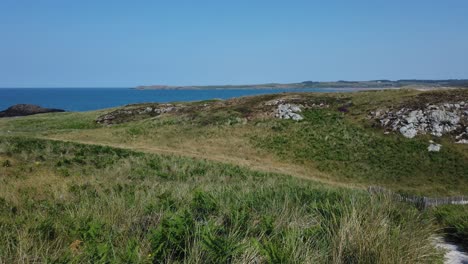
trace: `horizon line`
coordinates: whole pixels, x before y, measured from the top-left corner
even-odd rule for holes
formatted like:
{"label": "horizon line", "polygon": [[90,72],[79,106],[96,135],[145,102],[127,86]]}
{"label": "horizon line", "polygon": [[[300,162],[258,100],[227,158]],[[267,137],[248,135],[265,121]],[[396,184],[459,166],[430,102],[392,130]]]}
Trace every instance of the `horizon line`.
{"label": "horizon line", "polygon": [[390,82],[407,81],[464,81],[468,81],[468,78],[452,78],[448,79],[382,79],[360,80],[347,80],[325,81],[315,81],[311,80],[296,82],[290,82],[286,83],[278,82],[273,82],[242,84],[219,84],[187,85],[181,85],[159,84],[140,85],[132,86],[81,86],[53,86],[47,87],[43,86],[31,87],[0,87],[0,89],[94,89],[110,89],[108,88],[117,89],[124,89],[142,87],[156,86],[177,87],[195,87],[212,86],[210,87],[219,86],[246,86],[275,84],[277,85],[298,84],[307,82],[322,83],[354,82],[373,82],[386,81]]}

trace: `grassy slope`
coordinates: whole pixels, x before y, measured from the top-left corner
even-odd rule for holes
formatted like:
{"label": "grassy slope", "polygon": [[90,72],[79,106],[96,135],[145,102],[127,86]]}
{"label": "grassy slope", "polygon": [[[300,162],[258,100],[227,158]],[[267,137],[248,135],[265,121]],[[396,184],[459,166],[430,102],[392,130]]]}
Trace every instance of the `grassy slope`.
{"label": "grassy slope", "polygon": [[[285,197],[292,193],[301,192],[301,187],[310,188],[313,193],[326,189],[323,200],[329,200],[337,194],[345,201],[357,194],[353,191],[338,190],[302,180],[273,176],[272,171],[308,179],[315,179],[337,186],[344,185],[362,187],[373,184],[386,186],[395,190],[430,195],[468,194],[468,152],[466,146],[453,144],[448,138],[436,139],[444,144],[441,153],[429,153],[426,149],[429,136],[424,136],[409,140],[397,135],[384,135],[380,129],[371,127],[370,121],[365,118],[369,111],[406,102],[413,102],[420,92],[401,90],[328,95],[318,94],[299,95],[305,100],[331,103],[331,108],[307,111],[303,122],[296,122],[258,117],[253,109],[265,102],[285,95],[271,95],[247,98],[220,103],[213,101],[220,106],[206,110],[166,116],[103,128],[92,121],[105,111],[78,113],[59,113],[0,120],[0,136],[21,135],[29,137],[41,137],[114,146],[154,153],[174,154],[204,159],[203,163],[212,168],[212,161],[235,164],[266,172],[260,179],[244,181],[232,185],[235,191],[246,189],[238,197],[239,201],[255,188],[264,187]],[[51,156],[49,146],[46,155],[40,154],[39,150],[32,151],[35,155],[21,151],[0,156],[1,163],[7,158],[15,166],[3,169],[2,173],[14,171],[16,182],[3,177],[5,183],[0,192],[5,200],[5,208],[12,208],[10,203],[16,203],[16,207],[32,206],[21,199],[36,201],[39,197],[54,207],[62,202],[56,199],[58,195],[36,190],[42,186],[55,192],[64,193],[64,197],[82,197],[70,191],[74,185],[92,185],[102,193],[108,193],[101,186],[113,185],[116,177],[128,185],[140,186],[139,192],[147,188],[129,179],[135,175],[144,179],[149,175],[157,174],[139,160],[124,158],[122,166],[102,167],[79,166],[74,162],[58,166],[58,157],[52,156],[46,166],[33,166],[33,160],[44,161],[39,156]],[[465,235],[464,213],[452,208],[449,212],[436,212],[437,220],[456,236]],[[178,196],[179,202],[193,199],[196,186],[207,185],[203,180],[184,176],[183,180],[168,183],[173,192],[185,190],[183,195]],[[167,164],[174,164],[165,175],[172,170],[174,175],[186,175],[184,170],[195,170],[187,175],[198,175],[198,170],[190,165],[194,160],[167,157],[158,161]],[[216,181],[216,190],[234,182],[233,177],[217,177],[226,165],[216,165],[214,169],[210,169],[210,181]],[[326,247],[318,248],[315,252],[297,253],[298,260],[306,257],[323,259],[338,257]],[[75,233],[66,233],[61,235],[56,248],[52,249],[58,256],[67,250],[63,245],[78,237]],[[152,251],[149,240],[139,240],[138,259],[143,260],[145,254]],[[63,219],[64,215],[50,215],[47,220],[60,230],[68,229],[53,217]],[[269,258],[264,248],[251,245],[252,254],[261,258]],[[101,197],[85,203],[93,203],[93,210],[107,206],[110,201],[103,201]],[[31,244],[19,247],[10,246],[8,254],[24,254],[25,259],[31,256],[21,252]],[[336,108],[351,100],[353,104],[346,114],[339,113]],[[37,243],[37,233],[23,233],[26,243]],[[81,249],[78,259],[90,259],[94,253]],[[208,192],[219,200],[226,193],[211,190]],[[115,193],[113,200],[119,200],[120,206],[130,206]],[[278,187],[293,182],[287,192],[280,191]],[[259,173],[238,168],[235,172],[244,171],[244,176]],[[127,245],[112,243],[108,247],[121,249]],[[151,185],[162,186],[159,179],[152,179]],[[274,205],[278,207],[291,206],[280,201]],[[243,118],[254,115],[254,119],[245,123]],[[90,210],[87,204],[82,204],[80,210]],[[437,97],[444,98],[445,93],[435,93]],[[458,94],[468,99],[467,91]],[[88,211],[89,219],[98,217]],[[28,222],[31,215],[19,215],[28,218],[24,222]],[[15,227],[11,222],[3,228]],[[49,248],[49,241],[40,241]],[[36,255],[45,254],[36,248]],[[88,158],[92,159],[97,153],[91,153]],[[310,203],[308,198],[299,203]],[[226,205],[228,211],[235,205]],[[244,234],[243,239],[254,238]],[[31,172],[40,180],[31,177]],[[126,224],[134,223],[130,218]],[[200,253],[203,249],[192,249]],[[37,224],[30,222],[25,226]]]}
{"label": "grassy slope", "polygon": [[440,256],[431,243],[431,234],[435,231],[427,216],[404,204],[395,204],[382,197],[370,197],[364,192],[329,187],[318,183],[278,174],[258,172],[236,166],[179,157],[154,155],[113,148],[23,138],[1,137],[0,145],[0,194],[0,262],[10,263],[14,262],[137,263],[166,262],[205,263],[247,262],[276,263],[430,263],[440,261]]}
{"label": "grassy slope", "polygon": [[[442,142],[444,146],[440,153],[431,153],[426,150],[430,136],[422,136],[409,140],[399,135],[384,135],[380,129],[371,127],[371,121],[366,119],[367,113],[378,108],[394,105],[413,100],[420,92],[411,90],[332,94],[303,94],[299,96],[304,100],[314,102],[327,102],[332,106],[328,109],[312,110],[305,113],[305,121],[297,123],[287,120],[281,120],[258,117],[256,111],[266,111],[260,107],[264,102],[284,95],[272,95],[252,97],[224,102],[210,101],[214,106],[208,109],[144,120],[108,127],[101,127],[93,124],[93,119],[101,113],[92,112],[71,114],[55,114],[17,119],[0,120],[0,131],[11,130],[13,135],[19,133],[34,136],[96,144],[103,144],[155,153],[177,154],[246,166],[259,170],[275,171],[305,178],[311,178],[329,183],[352,185],[362,187],[369,185],[383,185],[394,190],[429,195],[455,195],[468,193],[468,155],[467,146],[453,144],[449,139],[434,139]],[[336,109],[347,102],[354,103],[346,114],[340,113]],[[240,118],[254,116],[253,120],[245,123]],[[468,92],[461,92],[462,97],[468,98]]]}

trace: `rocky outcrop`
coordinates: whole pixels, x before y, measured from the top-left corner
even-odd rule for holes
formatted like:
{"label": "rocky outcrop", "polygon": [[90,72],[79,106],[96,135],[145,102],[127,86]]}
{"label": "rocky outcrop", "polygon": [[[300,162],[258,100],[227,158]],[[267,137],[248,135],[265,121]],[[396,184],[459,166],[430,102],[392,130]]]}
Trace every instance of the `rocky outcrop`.
{"label": "rocky outcrop", "polygon": [[25,116],[44,113],[57,112],[62,112],[66,111],[61,109],[45,108],[36,105],[28,104],[16,104],[18,105],[14,105],[3,111],[0,111],[0,118],[3,117],[8,117]]}
{"label": "rocky outcrop", "polygon": [[132,121],[140,120],[146,118],[157,116],[166,113],[177,111],[179,108],[172,104],[146,104],[144,105],[130,105],[98,117],[96,120],[97,123],[106,125],[117,124]]}
{"label": "rocky outcrop", "polygon": [[291,104],[279,104],[277,108],[276,114],[275,116],[281,119],[291,119],[297,121],[303,120],[303,117],[299,114],[298,113],[302,112],[301,108],[297,105]]}
{"label": "rocky outcrop", "polygon": [[282,119],[289,119],[299,121],[304,119],[303,115],[301,114],[303,110],[314,109],[329,108],[330,106],[329,104],[304,100],[301,98],[285,98],[283,99],[277,99],[268,101],[263,105],[268,106],[276,106],[272,112],[274,117]]}
{"label": "rocky outcrop", "polygon": [[396,131],[408,138],[412,138],[420,134],[430,134],[437,137],[447,134],[454,135],[456,140],[461,143],[468,139],[468,102],[461,101],[453,103],[427,104],[422,108],[417,109],[409,107],[404,107],[398,110],[379,110],[371,113],[370,116],[379,122],[378,123],[388,131]]}

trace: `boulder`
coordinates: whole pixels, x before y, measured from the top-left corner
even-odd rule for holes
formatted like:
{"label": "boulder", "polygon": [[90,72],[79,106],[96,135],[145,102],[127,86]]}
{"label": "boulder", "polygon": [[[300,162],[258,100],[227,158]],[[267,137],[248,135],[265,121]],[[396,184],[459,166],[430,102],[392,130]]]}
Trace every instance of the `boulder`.
{"label": "boulder", "polygon": [[427,148],[429,152],[439,152],[441,148],[441,144],[433,143],[432,143],[427,147],[429,148]]}
{"label": "boulder", "polygon": [[400,132],[404,137],[409,138],[413,138],[417,135],[417,131],[413,124],[408,124],[410,125],[403,126],[400,128]]}

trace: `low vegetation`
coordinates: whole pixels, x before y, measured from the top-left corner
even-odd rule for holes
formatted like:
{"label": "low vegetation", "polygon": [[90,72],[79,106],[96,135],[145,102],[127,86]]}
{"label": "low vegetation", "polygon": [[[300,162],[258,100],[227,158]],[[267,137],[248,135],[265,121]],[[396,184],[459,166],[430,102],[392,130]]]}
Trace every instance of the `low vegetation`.
{"label": "low vegetation", "polygon": [[258,172],[236,166],[172,156],[162,156],[106,147],[21,138],[3,137],[0,141],[0,156],[4,164],[8,160],[9,166],[1,166],[0,203],[0,258],[2,262],[99,262],[144,263],[175,262],[198,263],[244,263],[248,262],[279,263],[424,263],[440,261],[440,252],[435,251],[431,241],[434,228],[427,216],[410,206],[393,202],[385,197],[370,197],[365,192],[331,187],[307,180],[300,180],[289,176]]}
{"label": "low vegetation", "polygon": [[[409,140],[396,133],[387,134],[367,116],[378,108],[413,106],[452,98],[468,101],[468,90],[421,92],[413,90],[396,90],[353,93],[321,94],[281,94],[177,104],[182,107],[173,111],[132,118],[133,114],[112,125],[99,125],[95,120],[115,109],[78,113],[55,113],[19,118],[0,119],[0,240],[0,262],[192,263],[438,263],[442,254],[433,248],[433,235],[441,232],[466,243],[466,206],[445,206],[422,212],[410,205],[396,202],[385,196],[370,196],[364,189],[370,185],[379,185],[396,192],[429,196],[468,195],[468,145],[455,143],[449,136],[439,138],[425,134]],[[274,118],[275,105],[269,103],[281,100],[304,106],[301,122]],[[427,152],[430,139],[442,144],[441,152]]]}
{"label": "low vegetation", "polygon": [[370,131],[353,123],[344,114],[334,110],[323,109],[304,112],[304,121],[297,124],[284,120],[275,121],[266,125],[270,131],[252,137],[252,143],[260,147],[274,152],[278,155],[293,162],[302,163],[314,162],[319,170],[325,172],[333,174],[335,178],[344,181],[364,182],[371,184],[378,184],[392,187],[396,191],[409,191],[421,194],[439,194],[468,193],[468,162],[466,157],[457,150],[447,147],[436,153],[427,151],[428,137],[408,140],[398,135],[385,135],[379,131]]}
{"label": "low vegetation", "polygon": [[[368,118],[368,114],[378,108],[394,106],[416,105],[419,101],[427,103],[444,99],[468,100],[468,91],[462,90],[423,93],[412,90],[400,90],[334,94],[281,94],[250,97],[225,101],[216,100],[183,104],[180,110],[150,118],[109,126],[99,125],[94,122],[98,116],[110,111],[50,114],[24,118],[0,120],[0,131],[8,135],[22,135],[120,147],[159,153],[168,153],[231,163],[263,170],[278,171],[304,178],[309,178],[330,182],[352,184],[358,186],[381,185],[395,191],[408,192],[428,196],[467,195],[468,191],[468,145],[456,144],[448,137],[440,138],[424,135],[409,140],[396,133],[387,135]],[[311,108],[303,112],[304,120],[298,121],[274,119],[274,107],[265,104],[282,98],[304,105],[323,104],[329,107]],[[442,144],[442,152],[427,152],[429,139]]]}
{"label": "low vegetation", "polygon": [[460,242],[468,250],[468,205],[444,205],[433,209],[432,212],[440,225],[444,227],[444,231],[448,236],[448,237],[456,242]]}

